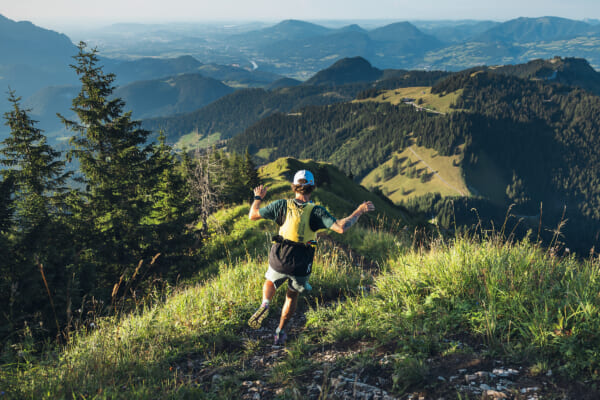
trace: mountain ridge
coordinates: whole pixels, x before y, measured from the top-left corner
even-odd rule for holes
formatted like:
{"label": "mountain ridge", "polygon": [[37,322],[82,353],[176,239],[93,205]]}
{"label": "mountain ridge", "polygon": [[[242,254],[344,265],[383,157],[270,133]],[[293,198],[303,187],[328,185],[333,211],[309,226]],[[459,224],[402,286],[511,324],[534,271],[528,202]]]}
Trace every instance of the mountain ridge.
{"label": "mountain ridge", "polygon": [[474,38],[475,41],[494,42],[498,41],[505,42],[525,42],[548,41],[563,39],[571,39],[578,36],[586,35],[592,33],[598,34],[598,29],[584,22],[576,21],[558,17],[544,17],[534,18],[520,17],[500,24],[479,35]]}
{"label": "mountain ridge", "polygon": [[194,111],[234,91],[234,89],[215,79],[206,77],[198,73],[187,73],[161,79],[134,82],[117,88],[114,92],[114,96],[122,98],[125,102],[128,109],[133,111],[133,117],[137,119],[160,116],[177,114]]}

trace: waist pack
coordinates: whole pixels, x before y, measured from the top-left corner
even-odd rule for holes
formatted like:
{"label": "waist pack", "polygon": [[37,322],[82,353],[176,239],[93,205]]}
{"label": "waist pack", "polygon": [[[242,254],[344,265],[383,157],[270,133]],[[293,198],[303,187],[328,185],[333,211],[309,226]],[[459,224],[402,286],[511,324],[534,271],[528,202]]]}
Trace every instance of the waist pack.
{"label": "waist pack", "polygon": [[315,245],[299,243],[287,240],[278,235],[273,238],[273,242],[269,255],[269,265],[275,270],[282,273],[295,276],[305,276],[310,275],[315,252]]}

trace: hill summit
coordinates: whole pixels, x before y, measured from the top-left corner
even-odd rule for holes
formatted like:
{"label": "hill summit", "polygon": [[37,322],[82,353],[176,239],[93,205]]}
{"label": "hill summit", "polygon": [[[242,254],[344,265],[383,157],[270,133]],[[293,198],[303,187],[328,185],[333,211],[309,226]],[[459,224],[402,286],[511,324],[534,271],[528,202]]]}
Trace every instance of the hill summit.
{"label": "hill summit", "polygon": [[307,85],[340,85],[359,82],[370,82],[379,79],[384,72],[374,67],[365,59],[361,57],[354,57],[352,58],[345,58],[338,61],[331,66],[319,72],[304,83]]}

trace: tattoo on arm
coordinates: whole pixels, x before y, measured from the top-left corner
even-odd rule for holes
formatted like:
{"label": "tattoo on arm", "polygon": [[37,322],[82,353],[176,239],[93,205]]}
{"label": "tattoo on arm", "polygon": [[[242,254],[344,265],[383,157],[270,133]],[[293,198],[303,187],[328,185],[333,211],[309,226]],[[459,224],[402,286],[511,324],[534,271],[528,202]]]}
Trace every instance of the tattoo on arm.
{"label": "tattoo on arm", "polygon": [[348,217],[343,220],[343,222],[342,226],[344,230],[346,230],[353,226],[358,220],[359,216],[357,215],[349,217]]}

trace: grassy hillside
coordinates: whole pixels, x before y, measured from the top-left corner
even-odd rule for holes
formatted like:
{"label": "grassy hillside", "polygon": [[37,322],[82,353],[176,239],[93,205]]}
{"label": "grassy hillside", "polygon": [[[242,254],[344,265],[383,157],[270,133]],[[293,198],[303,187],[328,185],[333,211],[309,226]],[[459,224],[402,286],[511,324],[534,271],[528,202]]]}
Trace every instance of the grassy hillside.
{"label": "grassy hillside", "polygon": [[196,132],[193,132],[186,135],[181,136],[177,142],[175,143],[173,147],[181,150],[185,149],[190,150],[198,148],[207,148],[213,146],[221,140],[221,134],[217,132],[207,136],[203,136]]}
{"label": "grassy hillside", "polygon": [[443,196],[469,196],[470,192],[465,181],[460,164],[462,160],[462,154],[449,156],[441,156],[435,150],[416,145],[413,140],[411,145],[401,152],[397,152],[387,161],[373,170],[362,179],[361,184],[369,188],[379,188],[389,199],[398,204],[410,198],[418,197],[430,193],[439,193]]}
{"label": "grassy hillside", "polygon": [[410,102],[422,108],[442,113],[456,112],[457,110],[451,107],[462,94],[463,90],[461,89],[451,93],[445,94],[431,94],[431,87],[406,87],[383,91],[376,96],[359,101],[368,101],[387,102],[396,105],[400,104],[411,98]]}
{"label": "grassy hillside", "polygon": [[[290,338],[285,349],[272,346],[271,332],[279,313],[269,316],[264,330],[252,331],[245,323],[259,302],[271,224],[267,222],[252,223],[247,219],[248,205],[242,205],[216,213],[207,252],[222,250],[223,258],[214,253],[208,271],[196,283],[168,290],[156,297],[153,305],[141,306],[131,314],[99,319],[71,339],[66,347],[39,356],[22,346],[15,361],[1,366],[0,384],[5,398],[155,399],[160,398],[231,399],[259,395],[263,398],[336,398],[334,392],[383,394],[400,399],[412,394],[432,398],[483,398],[493,391],[514,399],[527,390],[545,398],[598,398],[597,388],[582,383],[597,380],[600,367],[597,351],[600,340],[600,270],[597,258],[581,261],[547,252],[528,242],[510,244],[493,235],[480,241],[467,237],[434,241],[429,248],[411,248],[411,235],[356,226],[343,246],[321,238],[311,283],[315,290],[301,298],[299,310],[289,328]],[[260,170],[271,187],[271,194],[284,195],[287,184],[277,178],[287,173],[282,168],[295,167],[293,160],[281,160]],[[357,263],[351,254],[354,249],[376,259],[374,263]],[[277,311],[284,301],[280,290],[272,303]],[[511,376],[496,386],[501,372]]]}

